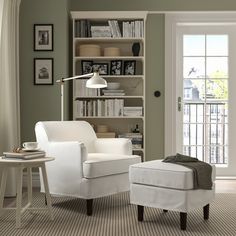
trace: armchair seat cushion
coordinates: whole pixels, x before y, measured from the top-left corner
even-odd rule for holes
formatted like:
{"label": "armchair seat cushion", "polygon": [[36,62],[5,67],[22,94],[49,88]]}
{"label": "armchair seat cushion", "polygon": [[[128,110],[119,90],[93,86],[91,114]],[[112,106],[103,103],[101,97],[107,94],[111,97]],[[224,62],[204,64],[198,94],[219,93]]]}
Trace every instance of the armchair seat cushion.
{"label": "armchair seat cushion", "polygon": [[83,177],[88,179],[95,178],[112,175],[116,174],[127,173],[129,172],[129,166],[133,164],[139,163],[141,160],[140,156],[134,155],[124,155],[105,153],[88,153],[88,155],[87,160],[83,162]]}

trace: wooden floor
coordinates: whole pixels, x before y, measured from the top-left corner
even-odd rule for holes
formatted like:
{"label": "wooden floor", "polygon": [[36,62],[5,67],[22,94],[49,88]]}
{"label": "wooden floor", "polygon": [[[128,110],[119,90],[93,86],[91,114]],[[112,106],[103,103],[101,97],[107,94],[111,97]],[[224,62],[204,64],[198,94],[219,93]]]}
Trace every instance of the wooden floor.
{"label": "wooden floor", "polygon": [[236,193],[236,180],[216,180],[216,193]]}

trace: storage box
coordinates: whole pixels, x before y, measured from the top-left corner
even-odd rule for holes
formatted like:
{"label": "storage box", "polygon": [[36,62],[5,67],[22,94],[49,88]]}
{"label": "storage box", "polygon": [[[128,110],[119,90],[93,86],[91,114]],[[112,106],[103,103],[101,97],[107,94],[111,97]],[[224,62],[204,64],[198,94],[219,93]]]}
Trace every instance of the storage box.
{"label": "storage box", "polygon": [[110,57],[111,55],[111,57],[116,56],[120,56],[121,55],[120,50],[120,48],[114,47],[106,47],[108,48],[104,48],[104,56]]}
{"label": "storage box", "polygon": [[100,133],[97,132],[97,134],[96,132],[97,138],[115,138],[116,135],[115,132],[108,132],[102,133],[104,132]]}
{"label": "storage box", "polygon": [[83,44],[85,45],[80,45],[78,49],[77,47],[77,53],[79,56],[92,57],[90,56],[94,57],[101,56],[101,47],[99,45],[89,44]]}
{"label": "storage box", "polygon": [[97,132],[99,133],[103,133],[108,132],[108,126],[106,125],[97,125]]}

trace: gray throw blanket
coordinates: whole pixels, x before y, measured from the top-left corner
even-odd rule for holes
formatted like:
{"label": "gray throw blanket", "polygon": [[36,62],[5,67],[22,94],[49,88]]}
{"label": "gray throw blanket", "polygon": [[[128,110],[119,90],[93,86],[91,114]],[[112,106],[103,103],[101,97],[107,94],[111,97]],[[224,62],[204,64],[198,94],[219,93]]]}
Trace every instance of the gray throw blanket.
{"label": "gray throw blanket", "polygon": [[213,185],[212,180],[212,166],[207,163],[200,161],[196,158],[194,158],[177,153],[176,156],[172,156],[166,157],[163,161],[163,162],[172,163],[184,166],[193,170],[193,183],[194,189],[200,189],[211,190]]}

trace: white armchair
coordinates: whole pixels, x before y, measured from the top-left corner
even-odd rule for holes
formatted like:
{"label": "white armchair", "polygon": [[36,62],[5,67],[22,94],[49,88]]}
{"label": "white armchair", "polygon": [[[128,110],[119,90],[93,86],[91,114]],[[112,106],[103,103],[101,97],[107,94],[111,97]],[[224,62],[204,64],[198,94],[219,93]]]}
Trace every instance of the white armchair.
{"label": "white armchair", "polygon": [[[35,127],[36,138],[40,148],[45,151],[47,156],[55,157],[55,161],[46,164],[50,193],[57,195],[64,195],[87,199],[87,214],[91,216],[93,199],[129,190],[129,180],[128,173],[130,165],[141,162],[140,156],[132,155],[132,146],[130,140],[126,139],[118,139],[114,138],[108,139],[98,139],[93,129],[89,123],[84,121],[49,121],[45,122],[38,122]],[[41,191],[44,192],[43,183],[40,172]]]}

